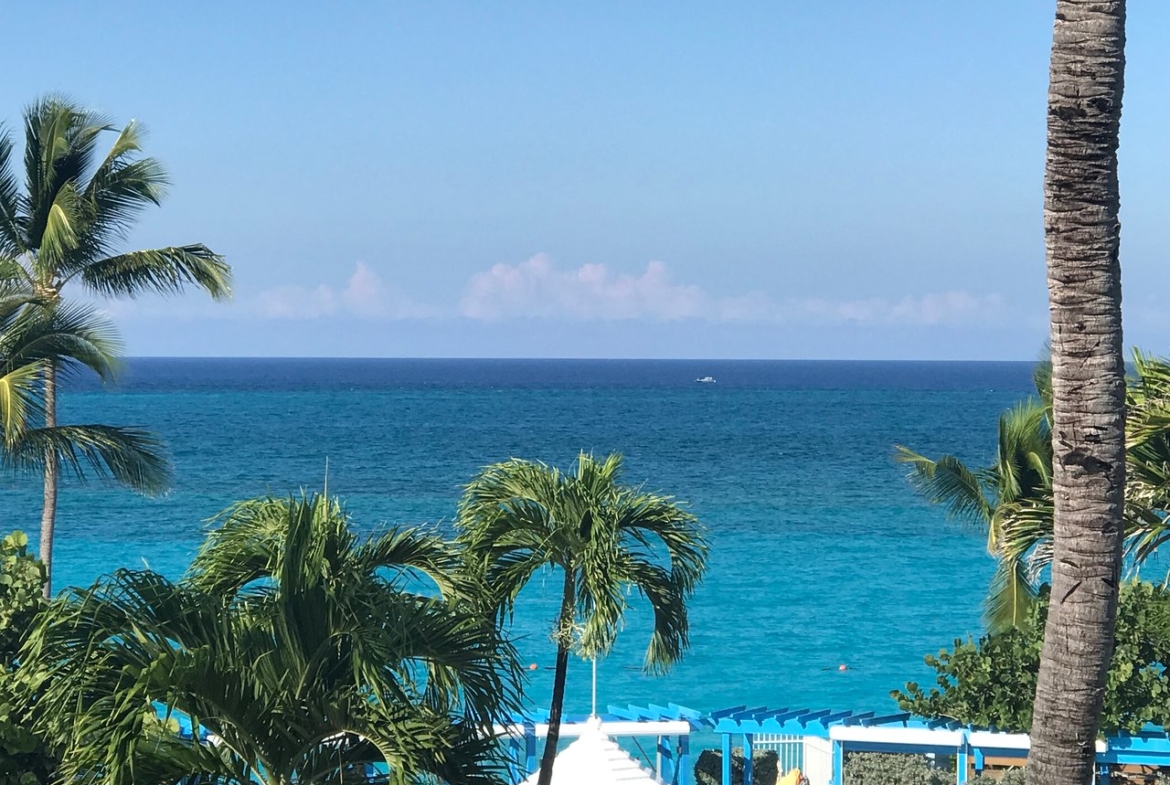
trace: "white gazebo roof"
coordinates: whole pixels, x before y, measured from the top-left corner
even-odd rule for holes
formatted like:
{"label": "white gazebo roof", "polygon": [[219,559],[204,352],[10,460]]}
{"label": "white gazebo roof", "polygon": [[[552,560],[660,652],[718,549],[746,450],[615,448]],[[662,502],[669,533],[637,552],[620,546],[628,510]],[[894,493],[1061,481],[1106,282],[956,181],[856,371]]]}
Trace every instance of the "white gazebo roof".
{"label": "white gazebo roof", "polygon": [[[553,766],[552,785],[662,785],[661,781],[639,764],[600,729],[600,720],[590,720],[589,726],[583,730],[579,738],[557,755]],[[535,785],[538,778],[538,771],[524,781],[524,785]]]}

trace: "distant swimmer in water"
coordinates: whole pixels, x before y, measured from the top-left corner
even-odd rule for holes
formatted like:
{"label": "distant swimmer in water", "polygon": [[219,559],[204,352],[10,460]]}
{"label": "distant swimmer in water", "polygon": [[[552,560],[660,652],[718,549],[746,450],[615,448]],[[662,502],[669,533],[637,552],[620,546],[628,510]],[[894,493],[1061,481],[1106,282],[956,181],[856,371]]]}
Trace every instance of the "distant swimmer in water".
{"label": "distant swimmer in water", "polygon": [[843,663],[834,668],[830,667],[824,667],[820,669],[823,671],[831,671],[844,672],[852,669],[850,667]]}

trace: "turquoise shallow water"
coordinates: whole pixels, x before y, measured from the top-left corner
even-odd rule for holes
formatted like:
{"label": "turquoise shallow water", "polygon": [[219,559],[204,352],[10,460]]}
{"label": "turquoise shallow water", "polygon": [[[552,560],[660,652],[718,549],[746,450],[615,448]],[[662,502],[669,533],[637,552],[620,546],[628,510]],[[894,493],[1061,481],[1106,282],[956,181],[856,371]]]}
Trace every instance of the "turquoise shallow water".
{"label": "turquoise shallow water", "polygon": [[[142,424],[164,435],[174,456],[177,483],[161,500],[97,486],[69,487],[61,499],[55,587],[85,583],[118,566],[149,566],[175,577],[182,573],[200,539],[205,519],[238,498],[321,487],[327,457],[330,491],[344,497],[357,525],[368,529],[384,523],[446,525],[465,481],[484,463],[515,456],[567,464],[579,449],[624,452],[629,478],[686,499],[711,531],[710,572],[692,607],[693,649],[667,678],[649,678],[638,670],[649,627],[646,613],[633,612],[614,652],[599,668],[601,703],[675,702],[704,710],[739,704],[890,709],[889,689],[927,675],[922,656],[980,629],[980,599],[992,571],[980,534],[959,530],[918,500],[889,456],[897,442],[931,453],[952,450],[972,461],[986,460],[994,447],[995,417],[1030,390],[1030,366],[1022,363],[881,363],[331,360],[134,360],[117,388],[102,390],[80,382],[62,397],[63,420]],[[550,690],[552,653],[547,630],[557,606],[557,579],[533,584],[514,627],[525,661],[539,664],[528,688],[533,703],[544,704]],[[34,539],[40,492],[32,480],[3,485],[3,527],[28,529]],[[589,665],[576,661],[569,672],[568,710],[588,710]],[[693,382],[706,374],[719,379],[713,386]]]}

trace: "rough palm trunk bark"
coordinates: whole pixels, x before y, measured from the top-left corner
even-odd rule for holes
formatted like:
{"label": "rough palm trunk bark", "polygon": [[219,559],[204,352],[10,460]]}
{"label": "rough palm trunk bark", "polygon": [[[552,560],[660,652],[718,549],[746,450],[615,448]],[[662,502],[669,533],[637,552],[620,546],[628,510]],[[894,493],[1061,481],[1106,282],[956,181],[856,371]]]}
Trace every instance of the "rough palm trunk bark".
{"label": "rough palm trunk bark", "polygon": [[1028,770],[1029,785],[1091,783],[1105,678],[1111,658],[1121,556],[1125,469],[1124,438],[1124,368],[1121,329],[1117,158],[1124,66],[1125,0],[1058,0],[1051,59],[1044,211],[1050,305],[1053,376],[1055,534],[1051,601],[1037,687]]}
{"label": "rough palm trunk bark", "polygon": [[[54,449],[48,447],[45,454],[43,504],[40,527],[39,556],[45,567],[45,583],[43,589],[43,597],[50,598],[52,589],[52,555],[56,515],[59,471],[58,458]],[[54,363],[50,362],[45,371],[44,380],[45,428],[56,428],[56,368]]]}
{"label": "rough palm trunk bark", "polygon": [[553,692],[549,712],[548,731],[541,761],[537,785],[550,785],[554,761],[557,753],[569,654],[571,627],[574,618],[575,598],[575,584],[573,571],[566,569],[565,574],[561,613],[558,620],[557,639],[557,651]]}

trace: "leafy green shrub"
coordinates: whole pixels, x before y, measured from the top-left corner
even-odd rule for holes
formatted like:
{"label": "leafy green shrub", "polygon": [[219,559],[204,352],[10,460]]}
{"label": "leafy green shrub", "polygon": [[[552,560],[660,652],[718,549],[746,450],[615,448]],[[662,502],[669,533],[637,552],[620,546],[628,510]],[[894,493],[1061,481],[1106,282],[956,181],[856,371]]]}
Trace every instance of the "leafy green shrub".
{"label": "leafy green shrub", "polygon": [[32,695],[28,681],[15,666],[19,649],[36,616],[44,605],[42,590],[45,578],[44,566],[28,552],[28,539],[22,532],[16,532],[0,540],[0,785],[38,785],[49,782],[54,769],[54,759],[47,749],[43,740],[28,730],[30,724],[29,711]]}
{"label": "leafy green shrub", "polygon": [[950,772],[934,767],[925,756],[909,754],[865,753],[857,752],[846,754],[844,764],[844,785],[947,785],[954,782],[954,775]]}
{"label": "leafy green shrub", "polygon": [[[722,774],[722,750],[705,749],[700,753],[694,767],[695,785],[720,785]],[[753,754],[753,773],[751,785],[773,785],[778,777],[778,756],[774,750],[760,750]],[[732,753],[732,785],[744,785],[744,757],[742,748],[733,748]]]}
{"label": "leafy green shrub", "polygon": [[[1005,731],[1026,732],[1031,724],[1033,700],[1047,609],[1047,586],[1028,619],[1019,627],[981,637],[978,642],[955,640],[953,649],[925,657],[926,663],[936,671],[936,686],[926,691],[913,681],[890,693],[902,709],[924,717],[944,717],[979,726],[994,727]],[[1115,635],[1115,650],[1106,688],[1101,727],[1106,734],[1120,729],[1136,733],[1146,723],[1164,726],[1170,723],[1170,676],[1165,671],[1170,662],[1170,589],[1136,581],[1122,586]]]}
{"label": "leafy green shrub", "polygon": [[34,618],[43,606],[42,589],[46,576],[44,565],[28,553],[28,537],[22,532],[17,531],[0,540],[0,665],[10,667]]}
{"label": "leafy green shrub", "polygon": [[970,785],[1025,785],[1026,778],[1024,768],[1014,768],[1006,770],[997,776],[986,773],[980,775],[970,780]]}

